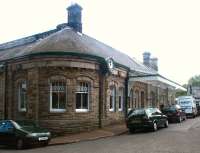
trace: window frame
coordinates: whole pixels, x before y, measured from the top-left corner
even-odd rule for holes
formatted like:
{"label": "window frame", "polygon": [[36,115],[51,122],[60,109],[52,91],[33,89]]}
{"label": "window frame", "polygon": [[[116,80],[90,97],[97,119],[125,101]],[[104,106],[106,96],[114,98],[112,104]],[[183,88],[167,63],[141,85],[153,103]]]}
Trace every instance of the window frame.
{"label": "window frame", "polygon": [[[59,113],[60,112],[61,113],[66,111],[67,95],[67,88],[66,81],[64,80],[51,80],[50,83],[50,112],[58,112]],[[65,89],[64,93],[65,95],[65,107],[63,108],[53,108],[53,96],[52,92],[53,94],[52,85],[53,82],[61,83],[61,81],[64,85]],[[59,93],[59,92],[60,91],[56,92]]]}
{"label": "window frame", "polygon": [[[88,86],[88,87],[87,91],[78,91],[78,88],[77,91],[75,93],[75,111],[79,113],[80,112],[89,112],[90,108],[89,110],[90,104],[89,106],[90,99],[91,87],[91,83],[87,81],[80,81],[78,82],[76,87],[81,87],[80,84],[82,83],[83,84],[87,84]],[[81,95],[85,93],[87,93],[87,109],[83,108],[78,108],[76,107],[77,103],[77,96],[76,98],[77,94],[81,94]],[[83,96],[81,96],[81,107],[83,107]]]}
{"label": "window frame", "polygon": [[[21,112],[26,112],[27,110],[27,85],[26,81],[21,81],[18,85],[18,111]],[[21,107],[22,101],[21,102],[22,98],[21,95],[22,97],[22,92],[23,86],[25,83],[25,87],[23,88],[25,88],[25,92],[23,92],[23,98],[24,104],[24,108]]]}
{"label": "window frame", "polygon": [[[116,88],[117,87],[113,86],[110,88],[111,94],[110,92],[109,105],[109,110],[110,112],[114,112],[115,110],[116,105],[115,107],[116,103]],[[112,109],[111,107],[110,103],[111,105],[111,97],[113,97],[112,100]]]}

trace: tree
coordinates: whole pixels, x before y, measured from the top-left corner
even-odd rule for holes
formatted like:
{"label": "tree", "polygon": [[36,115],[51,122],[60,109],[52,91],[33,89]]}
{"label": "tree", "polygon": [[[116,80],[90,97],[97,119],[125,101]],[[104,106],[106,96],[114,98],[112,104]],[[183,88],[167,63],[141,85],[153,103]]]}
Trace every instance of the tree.
{"label": "tree", "polygon": [[196,86],[200,86],[200,75],[196,75],[192,77],[191,77],[188,82],[189,85]]}
{"label": "tree", "polygon": [[[187,91],[183,91],[178,89],[176,91],[175,97],[184,96],[188,95],[187,94]],[[183,86],[183,87],[187,89],[187,84],[185,84],[181,86]]]}

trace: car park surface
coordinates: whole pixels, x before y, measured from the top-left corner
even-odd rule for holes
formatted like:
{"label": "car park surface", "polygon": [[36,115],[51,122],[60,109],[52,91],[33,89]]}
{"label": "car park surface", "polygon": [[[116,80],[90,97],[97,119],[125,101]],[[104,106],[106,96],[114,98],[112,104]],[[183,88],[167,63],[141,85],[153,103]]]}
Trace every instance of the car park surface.
{"label": "car park surface", "polygon": [[118,136],[106,138],[90,141],[85,141],[77,143],[70,144],[64,145],[52,146],[22,150],[18,150],[7,148],[6,149],[3,145],[0,149],[0,153],[13,153],[11,152],[20,153],[42,153],[46,152],[51,153],[105,153],[199,153],[200,147],[199,143],[200,137],[200,117],[193,119],[189,119],[179,124],[169,124],[169,128],[164,128],[156,132],[147,132],[139,131],[133,134],[128,133]]}

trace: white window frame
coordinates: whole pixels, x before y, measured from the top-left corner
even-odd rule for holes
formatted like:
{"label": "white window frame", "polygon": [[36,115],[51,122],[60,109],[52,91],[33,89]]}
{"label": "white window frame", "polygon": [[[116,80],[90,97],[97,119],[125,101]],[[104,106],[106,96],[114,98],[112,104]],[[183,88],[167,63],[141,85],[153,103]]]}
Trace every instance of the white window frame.
{"label": "white window frame", "polygon": [[[66,82],[61,80],[62,81],[58,80],[54,80],[50,82],[50,112],[61,112],[61,113],[66,111],[66,107],[67,95],[67,89]],[[65,90],[65,108],[61,109],[63,108],[57,108],[59,109],[52,108],[52,107],[53,100],[52,102],[53,98],[52,92],[53,94],[52,87],[52,83],[55,82],[60,82],[58,83],[62,82],[64,84]]]}
{"label": "white window frame", "polygon": [[[75,111],[78,112],[89,112],[89,108],[90,94],[90,87],[91,89],[90,85],[91,86],[89,82],[80,81],[79,83],[78,81],[77,91],[75,93],[76,95],[74,96],[77,96],[77,94],[84,94],[84,93],[88,95],[87,99],[88,99],[87,105],[87,109],[83,108],[76,108],[76,105],[75,107]],[[84,99],[81,98],[81,105],[83,105],[83,101],[82,100]],[[86,87],[86,83],[88,87],[88,89],[84,88]],[[76,102],[77,104],[77,100],[76,98]],[[85,86],[83,85],[84,83],[85,85]]]}
{"label": "white window frame", "polygon": [[[18,108],[19,112],[26,112],[27,111],[26,107],[27,103],[27,87],[26,81],[22,81],[24,82],[20,82],[18,88]],[[23,88],[26,90],[25,94],[24,97],[25,95],[24,99],[24,103],[25,107],[23,108],[21,108],[21,102],[22,104],[21,97],[22,96],[21,93]]]}
{"label": "white window frame", "polygon": [[119,100],[121,100],[121,105],[117,105],[121,107],[118,108],[119,111],[123,111],[124,99],[124,88],[120,88],[119,91]]}
{"label": "white window frame", "polygon": [[114,97],[112,99],[112,109],[110,106],[110,97],[109,100],[109,111],[114,112],[115,111],[116,97],[116,87],[114,86],[110,88],[111,92],[110,96]]}

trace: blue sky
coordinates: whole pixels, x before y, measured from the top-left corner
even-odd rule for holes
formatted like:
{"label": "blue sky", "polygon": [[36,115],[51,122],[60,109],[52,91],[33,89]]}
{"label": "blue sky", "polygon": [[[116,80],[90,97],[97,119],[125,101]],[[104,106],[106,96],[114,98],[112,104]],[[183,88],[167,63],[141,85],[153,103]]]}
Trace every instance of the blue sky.
{"label": "blue sky", "polygon": [[[199,0],[76,0],[73,2],[78,2],[83,8],[83,33],[91,36],[125,53],[142,61],[142,54],[145,50],[151,52],[153,57],[158,57],[159,72],[170,79],[182,84],[186,83],[190,77],[195,75],[200,74],[199,68],[200,64],[199,56],[200,46],[199,39],[200,41],[200,4]],[[0,39],[0,43],[2,43],[52,29],[54,29],[58,24],[67,22],[67,14],[66,7],[70,5],[71,1],[65,0],[19,0],[15,1],[11,0],[0,0],[0,16],[1,20]]]}

